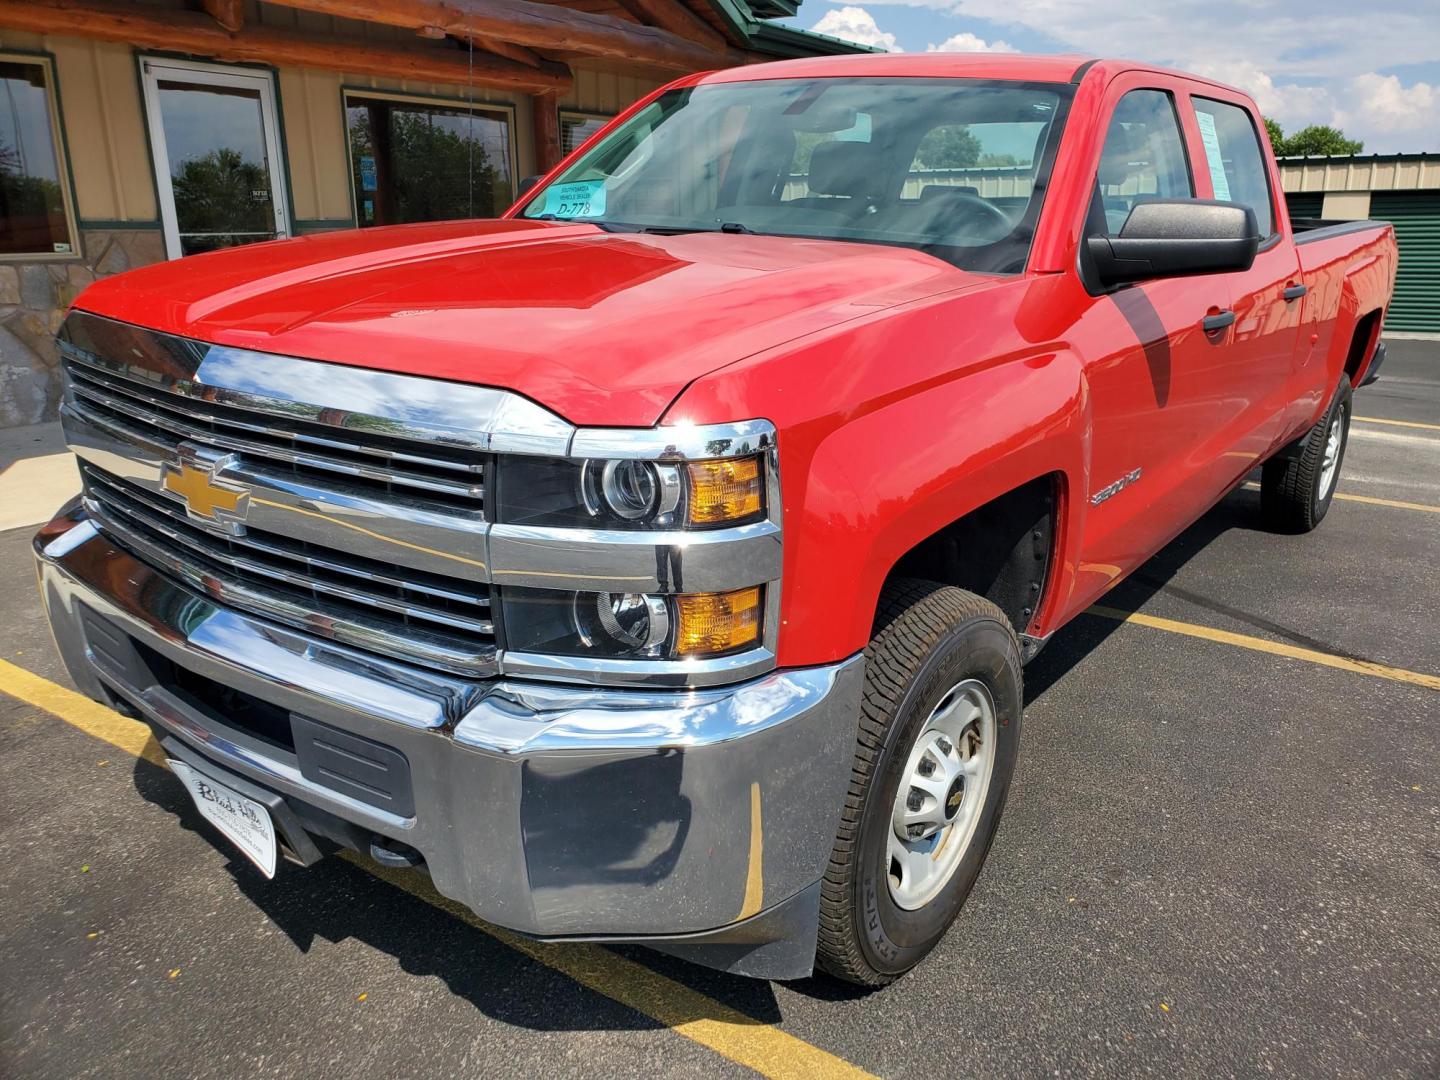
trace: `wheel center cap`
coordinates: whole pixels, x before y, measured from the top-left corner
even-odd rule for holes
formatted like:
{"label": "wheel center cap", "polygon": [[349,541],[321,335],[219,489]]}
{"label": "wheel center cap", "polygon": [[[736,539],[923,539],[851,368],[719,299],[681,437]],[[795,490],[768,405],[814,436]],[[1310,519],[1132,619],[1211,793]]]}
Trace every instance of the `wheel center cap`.
{"label": "wheel center cap", "polygon": [[947,820],[953,819],[961,806],[964,797],[965,781],[964,776],[958,776],[952,783],[947,793],[944,805],[944,809]]}

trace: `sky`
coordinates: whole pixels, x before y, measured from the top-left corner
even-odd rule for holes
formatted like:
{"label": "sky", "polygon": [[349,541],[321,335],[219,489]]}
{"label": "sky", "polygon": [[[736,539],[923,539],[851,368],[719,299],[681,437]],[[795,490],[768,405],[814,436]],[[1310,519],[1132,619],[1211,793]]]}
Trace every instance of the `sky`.
{"label": "sky", "polygon": [[1153,0],[1145,4],[1060,0],[806,0],[791,24],[894,51],[934,51],[1064,53],[1131,58],[1192,71],[1247,90],[1265,113],[1290,133],[1310,124],[1330,124],[1365,142],[1365,153],[1440,152],[1440,3],[1435,0],[1285,0]]}

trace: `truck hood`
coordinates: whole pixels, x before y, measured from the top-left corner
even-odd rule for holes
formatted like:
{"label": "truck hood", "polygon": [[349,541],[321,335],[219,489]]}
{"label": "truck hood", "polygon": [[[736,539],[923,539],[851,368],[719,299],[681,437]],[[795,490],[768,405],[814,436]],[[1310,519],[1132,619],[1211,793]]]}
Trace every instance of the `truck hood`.
{"label": "truck hood", "polygon": [[505,220],[430,224],[339,232],[227,250],[148,267],[96,283],[75,304],[100,315],[216,344],[512,389],[581,425],[644,426],[653,425],[687,384],[715,368],[876,309],[985,281],[917,251],[875,245],[735,234],[653,235],[605,232],[593,225]]}

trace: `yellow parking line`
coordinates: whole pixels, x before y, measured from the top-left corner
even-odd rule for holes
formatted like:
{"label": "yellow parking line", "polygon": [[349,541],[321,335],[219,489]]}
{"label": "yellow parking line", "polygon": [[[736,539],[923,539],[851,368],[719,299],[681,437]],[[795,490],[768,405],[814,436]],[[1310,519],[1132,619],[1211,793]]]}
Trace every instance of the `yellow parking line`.
{"label": "yellow parking line", "polygon": [[[1332,498],[1339,500],[1355,502],[1421,512],[1440,513],[1440,506],[1351,494],[1343,492],[1336,492]],[[1258,483],[1248,482],[1242,486],[1247,490],[1260,491],[1261,487]]]}
{"label": "yellow parking line", "polygon": [[166,756],[146,724],[123,716],[77,692],[49,681],[0,658],[0,691],[58,717],[82,731],[163,768]]}
{"label": "yellow parking line", "polygon": [[[346,854],[357,867],[459,919],[539,963],[674,1030],[681,1035],[764,1076],[788,1080],[814,1077],[867,1078],[872,1074],[768,1023],[764,1023],[601,946],[586,944],[545,945],[483,922],[467,908],[438,894],[423,872],[391,870]],[[78,729],[131,754],[162,766],[166,756],[145,725],[6,661],[0,659],[0,691],[44,711]]]}
{"label": "yellow parking line", "polygon": [[485,923],[462,905],[439,895],[423,872],[390,869],[371,864],[358,855],[342,851],[342,857],[388,883],[448,913],[540,963],[605,996],[622,1003],[723,1056],[768,1077],[867,1077],[871,1075],[850,1063],[774,1027],[762,1023],[608,949],[592,944],[543,944]]}
{"label": "yellow parking line", "polygon": [[1357,495],[1341,492],[1336,492],[1334,498],[1345,501],[1384,506],[1392,508],[1423,512],[1440,513],[1440,506]]}
{"label": "yellow parking line", "polygon": [[1440,676],[1406,670],[1272,641],[1261,638],[1135,612],[1096,605],[1088,609],[1089,613],[1106,618],[1294,659],[1352,672],[1420,686],[1440,691]]}
{"label": "yellow parking line", "polygon": [[1435,424],[1361,416],[1356,415],[1352,418],[1357,421],[1387,425],[1440,431],[1440,424]]}

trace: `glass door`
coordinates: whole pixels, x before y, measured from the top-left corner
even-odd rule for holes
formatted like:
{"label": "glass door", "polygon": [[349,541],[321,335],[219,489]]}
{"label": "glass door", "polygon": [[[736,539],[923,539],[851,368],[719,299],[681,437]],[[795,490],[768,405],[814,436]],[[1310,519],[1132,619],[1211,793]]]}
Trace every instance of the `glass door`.
{"label": "glass door", "polygon": [[267,72],[174,60],[144,59],[144,90],[167,252],[171,258],[289,236],[272,80]]}

